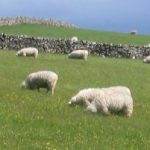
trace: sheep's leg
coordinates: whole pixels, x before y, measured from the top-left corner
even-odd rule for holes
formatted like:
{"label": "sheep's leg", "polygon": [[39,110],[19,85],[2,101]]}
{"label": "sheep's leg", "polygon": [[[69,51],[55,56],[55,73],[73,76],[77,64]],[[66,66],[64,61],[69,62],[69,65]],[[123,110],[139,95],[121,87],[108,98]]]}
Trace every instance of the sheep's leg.
{"label": "sheep's leg", "polygon": [[47,92],[46,90],[47,94],[50,90],[49,86],[48,88],[47,86]]}
{"label": "sheep's leg", "polygon": [[34,58],[36,59],[37,58],[37,54],[34,53]]}
{"label": "sheep's leg", "polygon": [[133,110],[133,106],[134,105],[130,104],[129,105],[125,107],[124,112],[125,113],[127,117],[131,117]]}
{"label": "sheep's leg", "polygon": [[26,56],[26,53],[23,53],[23,56]]}
{"label": "sheep's leg", "polygon": [[37,88],[38,92],[40,92],[40,88]]}
{"label": "sheep's leg", "polygon": [[87,56],[84,56],[84,60],[87,60]]}
{"label": "sheep's leg", "polygon": [[55,80],[51,85],[52,96],[53,94],[54,96],[55,85],[56,87],[57,80]]}
{"label": "sheep's leg", "polygon": [[85,100],[85,106],[88,107],[91,103],[87,100]]}
{"label": "sheep's leg", "polygon": [[89,105],[86,109],[86,111],[90,111],[94,113],[98,111],[97,110],[95,106],[91,105]]}
{"label": "sheep's leg", "polygon": [[52,97],[54,94],[54,88],[52,88]]}
{"label": "sheep's leg", "polygon": [[107,107],[103,107],[102,106],[101,111],[104,115],[109,115],[110,113]]}
{"label": "sheep's leg", "polygon": [[54,88],[56,88],[52,85],[49,85],[47,88],[47,94],[50,90],[51,92],[51,94],[54,95]]}

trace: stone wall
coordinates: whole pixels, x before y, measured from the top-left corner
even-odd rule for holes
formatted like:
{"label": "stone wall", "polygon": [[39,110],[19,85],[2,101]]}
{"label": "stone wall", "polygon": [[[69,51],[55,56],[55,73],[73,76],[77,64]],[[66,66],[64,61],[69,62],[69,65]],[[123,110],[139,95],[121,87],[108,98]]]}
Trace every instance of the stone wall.
{"label": "stone wall", "polygon": [[69,28],[76,28],[78,27],[74,25],[63,21],[51,19],[36,18],[32,17],[25,17],[19,16],[21,17],[1,17],[0,20],[0,26],[10,26],[20,24],[39,24],[50,25],[57,26],[61,26]]}
{"label": "stone wall", "polygon": [[117,44],[99,43],[88,41],[80,40],[77,42],[72,43],[70,39],[60,39],[46,38],[36,37],[38,38],[22,35],[20,36],[8,35],[1,33],[0,36],[0,49],[7,49],[14,50],[18,50],[25,47],[36,47],[39,51],[40,52],[59,53],[67,54],[71,52],[72,50],[81,49],[88,49],[89,53],[94,55],[110,57],[114,57],[133,58],[142,58],[148,55],[150,55],[150,47],[143,46],[125,45]]}

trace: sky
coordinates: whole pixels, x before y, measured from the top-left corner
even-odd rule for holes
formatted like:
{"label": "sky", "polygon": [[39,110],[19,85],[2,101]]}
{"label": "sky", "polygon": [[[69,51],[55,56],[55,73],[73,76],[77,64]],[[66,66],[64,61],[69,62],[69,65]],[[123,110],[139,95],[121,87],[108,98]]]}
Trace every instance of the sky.
{"label": "sky", "polygon": [[150,0],[0,0],[0,17],[6,17],[25,16],[41,18],[50,18],[63,21],[74,24],[80,27],[80,28],[96,30],[101,30],[119,32],[129,32],[135,30],[140,34],[150,34]]}

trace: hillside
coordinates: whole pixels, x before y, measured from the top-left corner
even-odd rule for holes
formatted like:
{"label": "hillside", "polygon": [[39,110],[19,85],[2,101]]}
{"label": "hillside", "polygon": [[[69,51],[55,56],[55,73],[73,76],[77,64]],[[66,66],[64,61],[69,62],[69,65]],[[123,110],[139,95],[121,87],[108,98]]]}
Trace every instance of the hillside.
{"label": "hillside", "polygon": [[[1,77],[0,92],[0,150],[36,150],[34,149],[43,150],[100,150],[98,149],[107,150],[135,150],[139,149],[146,150],[150,149],[149,139],[150,139],[149,133],[150,129],[149,123],[150,109],[149,110],[150,103],[149,98],[150,80],[149,76],[150,68],[148,64],[144,64],[141,59],[130,59],[120,58],[116,59],[112,58],[104,58],[97,56],[90,55],[87,61],[82,60],[68,59],[66,54],[39,53],[38,59],[34,59],[31,57],[17,57],[15,51],[0,50],[0,77]],[[85,111],[85,107],[75,106],[77,107],[72,107],[68,106],[68,102],[72,96],[76,94],[80,90],[84,88],[95,87],[106,87],[115,86],[118,85],[127,86],[131,90],[134,102],[134,111],[130,119],[121,114],[117,114],[113,113],[108,116],[104,116],[100,113],[93,114]],[[131,35],[122,33],[118,33],[80,29],[75,29],[42,25],[20,24],[22,25],[8,26],[4,26],[0,27],[0,33],[3,33],[19,35],[26,35],[40,37],[67,38],[78,35],[79,39],[101,42],[115,43],[132,44],[144,45],[150,42],[150,36],[140,35]],[[59,77],[54,96],[53,97],[49,91],[47,94],[45,89],[40,89],[40,92],[26,89],[21,89],[20,86],[21,82],[26,78],[28,74],[40,70],[51,70],[57,73]]]}
{"label": "hillside", "polygon": [[84,29],[70,28],[58,27],[54,26],[50,26],[35,24],[20,24],[22,25],[6,26],[1,26],[0,29],[0,33],[15,34],[19,35],[24,34],[31,36],[49,37],[58,38],[69,38],[73,36],[77,36],[82,40],[94,41],[98,42],[115,43],[127,44],[134,45],[144,45],[150,43],[150,35],[131,35],[127,33],[108,32],[104,31],[88,30]]}

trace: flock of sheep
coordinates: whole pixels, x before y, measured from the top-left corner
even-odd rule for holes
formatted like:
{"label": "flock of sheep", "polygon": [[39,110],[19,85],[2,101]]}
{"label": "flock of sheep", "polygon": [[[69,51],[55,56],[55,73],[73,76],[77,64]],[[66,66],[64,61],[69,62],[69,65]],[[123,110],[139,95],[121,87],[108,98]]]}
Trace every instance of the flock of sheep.
{"label": "flock of sheep", "polygon": [[[86,107],[86,111],[95,112],[100,112],[103,114],[107,115],[111,112],[120,112],[120,111],[129,117],[132,115],[133,109],[133,99],[129,88],[121,86],[115,86],[117,87],[99,88],[92,88],[84,89],[80,91],[74,96],[72,97],[68,103],[70,105],[81,104],[85,106]],[[55,73],[51,71],[40,71],[29,74],[27,77],[21,84],[22,89],[23,88],[32,89],[36,89],[39,91],[40,88],[46,88],[47,92],[51,91],[53,96],[54,92],[58,79],[58,75]],[[38,56],[38,50],[35,48],[30,47],[28,48],[24,48],[20,50],[15,54],[18,56],[32,56],[35,58],[39,57]],[[88,54],[88,50],[75,50],[68,54],[68,58],[78,58],[82,59],[87,60]],[[144,62],[149,63],[150,63],[150,56],[148,56],[144,58]],[[72,42],[79,40],[75,37],[72,37]]]}

